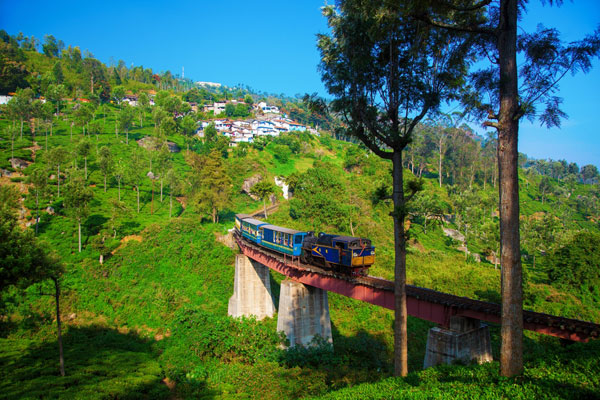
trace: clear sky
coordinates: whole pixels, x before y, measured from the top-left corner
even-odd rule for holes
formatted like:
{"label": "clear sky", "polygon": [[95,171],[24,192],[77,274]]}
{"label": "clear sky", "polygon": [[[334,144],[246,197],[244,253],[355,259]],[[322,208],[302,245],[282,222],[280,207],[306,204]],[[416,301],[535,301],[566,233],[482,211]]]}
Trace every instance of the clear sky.
{"label": "clear sky", "polygon": [[[159,72],[168,70],[180,75],[185,66],[185,76],[197,81],[210,81],[232,86],[240,84],[248,85],[256,91],[290,95],[318,92],[321,96],[327,96],[317,69],[319,59],[315,34],[327,32],[326,22],[319,12],[324,0],[197,1],[60,1],[0,0],[0,28],[13,35],[21,31],[27,36],[33,35],[40,39],[49,33],[69,44],[91,51],[95,57],[106,63],[122,59],[128,64],[142,65]],[[569,116],[560,129],[546,129],[525,121],[521,125],[519,150],[535,158],[564,159],[577,162],[580,166],[591,163],[600,167],[600,130],[595,122],[600,110],[600,62],[596,60],[592,71],[587,75],[568,76],[560,83],[561,95],[564,99],[563,108]],[[543,6],[540,0],[530,0],[527,14],[521,22],[522,29],[532,32],[539,23],[560,29],[565,40],[576,40],[600,26],[600,0],[565,0],[562,8]]]}

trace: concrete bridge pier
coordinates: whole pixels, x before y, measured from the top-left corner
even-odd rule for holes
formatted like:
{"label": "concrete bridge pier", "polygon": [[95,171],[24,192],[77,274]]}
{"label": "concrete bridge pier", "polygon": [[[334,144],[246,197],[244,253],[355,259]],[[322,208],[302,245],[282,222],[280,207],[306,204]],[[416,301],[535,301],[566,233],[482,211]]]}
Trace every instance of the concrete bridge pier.
{"label": "concrete bridge pier", "polygon": [[438,327],[430,328],[428,335],[424,364],[424,368],[430,367],[444,363],[449,364],[456,360],[468,363],[474,360],[480,364],[493,361],[492,355],[490,337],[488,326],[479,320],[466,317],[455,316],[450,318],[450,325],[449,329]]}
{"label": "concrete bridge pier", "polygon": [[229,300],[228,307],[228,315],[234,317],[249,316],[253,315],[259,320],[269,317],[273,317],[275,312],[275,308],[271,293],[269,268],[253,260],[242,254],[236,254],[235,269],[234,292]]}
{"label": "concrete bridge pier", "polygon": [[284,280],[281,284],[277,330],[285,333],[290,343],[290,348],[297,345],[308,346],[313,338],[318,335],[330,343],[332,343],[331,325],[329,311],[327,291],[290,280]]}

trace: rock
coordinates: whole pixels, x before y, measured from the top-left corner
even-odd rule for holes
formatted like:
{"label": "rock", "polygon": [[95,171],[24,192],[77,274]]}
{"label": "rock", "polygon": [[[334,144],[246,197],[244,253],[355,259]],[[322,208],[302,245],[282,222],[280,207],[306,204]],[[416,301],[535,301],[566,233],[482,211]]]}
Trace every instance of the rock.
{"label": "rock", "polygon": [[479,263],[481,262],[481,258],[480,254],[476,253],[472,253],[471,255],[475,261],[475,262]]}
{"label": "rock", "polygon": [[0,169],[0,176],[10,177],[12,174],[12,172],[8,170],[2,169]]}
{"label": "rock", "polygon": [[53,207],[49,206],[46,208],[46,212],[51,215],[54,215],[55,213],[55,211]]}
{"label": "rock", "polygon": [[56,179],[56,175],[52,174],[51,174],[49,179],[51,180],[55,180]]}
{"label": "rock", "polygon": [[[138,145],[148,150],[159,150],[163,143],[163,142],[158,139],[154,137],[147,136],[137,141]],[[166,142],[168,148],[171,153],[176,153],[181,151],[179,147],[175,143],[171,142]]]}
{"label": "rock", "polygon": [[443,231],[446,236],[451,237],[451,238],[460,242],[464,242],[465,238],[463,234],[456,230],[447,228],[443,228]]}
{"label": "rock", "polygon": [[167,142],[167,146],[170,152],[173,153],[177,153],[181,151],[181,150],[175,143],[171,142]]}
{"label": "rock", "polygon": [[77,314],[76,313],[72,313],[68,315],[64,318],[65,321],[69,321],[74,320],[77,316]]}
{"label": "rock", "polygon": [[10,158],[9,160],[11,163],[12,168],[17,169],[17,168],[22,169],[27,167],[31,162],[22,159],[16,158]]}
{"label": "rock", "polygon": [[262,175],[261,174],[257,174],[247,179],[243,182],[242,189],[242,193],[246,193],[248,195],[254,200],[258,200],[260,199],[256,196],[250,193],[251,189],[255,185],[262,179]]}

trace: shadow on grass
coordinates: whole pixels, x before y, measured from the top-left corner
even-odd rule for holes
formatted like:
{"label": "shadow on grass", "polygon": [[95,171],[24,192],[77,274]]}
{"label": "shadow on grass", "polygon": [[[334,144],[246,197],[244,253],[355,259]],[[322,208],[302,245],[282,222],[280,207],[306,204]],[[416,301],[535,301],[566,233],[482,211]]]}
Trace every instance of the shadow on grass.
{"label": "shadow on grass", "polygon": [[0,363],[3,367],[3,379],[0,385],[0,391],[6,399],[37,398],[80,398],[159,399],[172,397],[172,393],[163,381],[162,370],[157,360],[158,354],[154,340],[143,339],[133,334],[124,334],[115,330],[99,327],[70,327],[64,337],[65,378],[60,376],[58,362],[58,346],[55,340],[50,342],[0,339]]}

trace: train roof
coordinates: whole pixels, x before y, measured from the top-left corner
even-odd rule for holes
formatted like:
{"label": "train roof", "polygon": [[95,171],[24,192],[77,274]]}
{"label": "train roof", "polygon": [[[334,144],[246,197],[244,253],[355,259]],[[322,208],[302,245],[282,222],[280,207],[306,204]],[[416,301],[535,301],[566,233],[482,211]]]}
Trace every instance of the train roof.
{"label": "train roof", "polygon": [[269,225],[266,222],[251,218],[243,218],[242,221],[245,222],[255,225]]}
{"label": "train roof", "polygon": [[243,219],[251,217],[251,215],[249,214],[245,214],[239,213],[241,214],[236,214],[236,217],[239,219]]}
{"label": "train roof", "polygon": [[264,229],[268,229],[285,233],[291,234],[306,233],[305,231],[300,231],[288,228],[276,226],[274,225],[266,225],[261,227]]}

